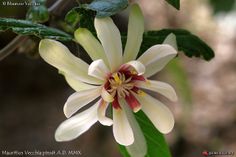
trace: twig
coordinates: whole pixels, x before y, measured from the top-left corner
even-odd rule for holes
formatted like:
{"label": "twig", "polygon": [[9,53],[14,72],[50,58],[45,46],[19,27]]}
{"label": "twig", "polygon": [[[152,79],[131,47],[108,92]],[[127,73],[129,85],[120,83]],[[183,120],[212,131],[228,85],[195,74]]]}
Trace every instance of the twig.
{"label": "twig", "polygon": [[19,35],[17,36],[7,45],[2,49],[0,51],[0,61],[2,60],[16,50],[19,46],[23,44],[23,43],[27,38],[27,37]]}
{"label": "twig", "polygon": [[58,0],[48,8],[49,13],[50,12],[52,12],[58,8],[58,6],[65,0]]}

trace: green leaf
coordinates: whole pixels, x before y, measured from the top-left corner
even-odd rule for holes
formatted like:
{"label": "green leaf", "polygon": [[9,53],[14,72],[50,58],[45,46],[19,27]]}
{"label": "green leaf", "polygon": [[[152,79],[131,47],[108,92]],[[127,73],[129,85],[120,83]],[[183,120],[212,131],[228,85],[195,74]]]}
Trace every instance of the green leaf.
{"label": "green leaf", "polygon": [[36,36],[40,38],[45,38],[58,40],[65,41],[69,41],[73,39],[74,38],[70,35],[64,32],[54,28],[47,27],[43,25],[34,23],[30,21],[24,20],[20,20],[9,18],[0,18],[0,31],[10,30],[18,34],[25,35],[32,35]]}
{"label": "green leaf", "polygon": [[[135,113],[135,116],[142,130],[146,140],[148,148],[147,153],[145,157],[171,157],[170,151],[164,137],[155,127],[145,114],[141,111],[137,112],[139,113]],[[130,156],[125,147],[121,145],[120,146],[120,151],[124,157],[130,157]]]}
{"label": "green leaf", "polygon": [[126,147],[122,145],[119,145],[119,149],[121,154],[122,154],[123,157],[131,157],[126,149]]}
{"label": "green leaf", "polygon": [[92,10],[97,12],[97,17],[105,17],[113,15],[124,9],[128,6],[128,0],[94,0],[93,2],[87,5],[84,5],[85,8]]}
{"label": "green leaf", "polygon": [[95,12],[87,9],[86,10],[82,4],[80,7],[76,7],[72,9],[66,14],[65,19],[66,23],[70,25],[74,31],[78,28],[77,25],[79,24],[80,27],[86,28],[90,30],[91,32],[95,32],[94,23]]}
{"label": "green leaf", "polygon": [[179,10],[180,8],[180,0],[165,0],[174,7]]}
{"label": "green leaf", "polygon": [[76,8],[74,8],[68,12],[65,17],[65,21],[73,27],[75,27],[78,23],[80,20],[80,15],[76,10]]}
{"label": "green leaf", "polygon": [[143,40],[141,48],[141,52],[138,54],[141,55],[146,50],[152,46],[156,44],[160,44],[163,43],[164,39],[171,33],[173,33],[177,36],[176,37],[178,48],[179,51],[183,51],[186,56],[191,57],[195,56],[196,57],[201,57],[206,60],[211,60],[214,56],[214,51],[203,41],[198,37],[197,36],[190,33],[189,31],[181,29],[161,29],[163,30],[155,31],[151,31],[145,32],[143,36]]}
{"label": "green leaf", "polygon": [[48,21],[49,17],[49,13],[47,7],[46,9],[45,2],[47,1],[43,0],[31,0],[31,5],[26,15],[26,19],[31,21],[36,22],[42,23]]}

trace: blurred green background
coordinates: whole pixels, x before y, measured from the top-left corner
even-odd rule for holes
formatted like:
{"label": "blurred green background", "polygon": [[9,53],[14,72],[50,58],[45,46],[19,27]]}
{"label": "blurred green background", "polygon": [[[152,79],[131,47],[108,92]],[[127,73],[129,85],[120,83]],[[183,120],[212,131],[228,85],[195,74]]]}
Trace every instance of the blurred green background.
{"label": "blurred green background", "polygon": [[[167,140],[170,146],[173,157],[185,157],[202,156],[202,151],[236,151],[236,87],[236,4],[235,0],[181,0],[181,10],[177,11],[163,0],[140,0],[137,2],[141,5],[145,18],[146,29],[177,28],[185,28],[198,35],[214,49],[215,53],[215,58],[208,62],[195,58],[188,58],[180,53],[179,57],[171,62],[165,69],[153,78],[172,84],[175,88],[179,97],[178,102],[173,103],[157,95],[173,112],[175,116],[176,122],[175,128],[170,134],[166,135]],[[54,132],[57,127],[65,118],[62,111],[64,103],[69,95],[74,92],[66,83],[62,76],[58,75],[58,71],[43,61],[38,57],[37,46],[39,39],[35,38],[24,38],[21,43],[16,46],[14,52],[0,62],[0,150],[33,150],[80,150],[81,156],[92,157],[120,157],[117,146],[114,140],[111,127],[107,127],[97,124],[84,134],[74,141],[69,142],[57,143],[54,139]],[[62,22],[66,12],[71,8],[76,5],[76,1],[66,1],[61,6],[50,14],[50,25],[55,27],[62,28],[63,26]],[[8,0],[0,0],[0,17],[12,17],[20,19],[24,19],[28,8],[25,6],[3,6],[1,3]],[[16,35],[8,31],[6,32],[0,32],[0,48],[5,47]],[[127,10],[115,17],[116,22],[121,30],[125,30],[127,22]],[[82,58],[86,59],[88,57],[83,53],[79,53],[76,45],[66,43],[75,54],[79,54]],[[51,6],[55,1],[47,1],[47,6]],[[19,0],[13,0],[10,2],[22,2]],[[49,21],[44,24],[49,25]]]}

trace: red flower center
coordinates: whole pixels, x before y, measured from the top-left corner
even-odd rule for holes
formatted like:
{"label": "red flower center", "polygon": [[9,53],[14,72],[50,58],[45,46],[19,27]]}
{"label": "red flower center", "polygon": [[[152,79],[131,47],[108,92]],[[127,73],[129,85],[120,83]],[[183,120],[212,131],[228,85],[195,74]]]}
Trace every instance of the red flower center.
{"label": "red flower center", "polygon": [[140,104],[139,102],[134,95],[134,93],[139,94],[143,93],[142,92],[135,84],[136,81],[146,81],[146,80],[143,75],[138,75],[137,71],[132,67],[128,65],[123,65],[118,71],[113,73],[108,76],[107,81],[104,86],[108,93],[112,95],[114,99],[113,103],[112,101],[112,106],[117,109],[120,108],[121,108],[118,101],[119,98],[124,98],[129,105],[133,110],[135,112],[137,112],[140,108]]}

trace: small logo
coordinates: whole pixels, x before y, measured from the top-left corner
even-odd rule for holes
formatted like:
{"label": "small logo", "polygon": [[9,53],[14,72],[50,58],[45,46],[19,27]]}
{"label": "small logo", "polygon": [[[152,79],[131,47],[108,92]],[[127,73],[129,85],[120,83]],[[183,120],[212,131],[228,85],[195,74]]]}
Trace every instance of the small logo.
{"label": "small logo", "polygon": [[226,156],[233,157],[234,156],[234,152],[232,151],[202,151],[202,156],[207,157],[215,157],[220,156],[218,157],[222,156]]}
{"label": "small logo", "polygon": [[202,154],[203,156],[208,157],[209,155],[210,154],[206,151],[203,151]]}

